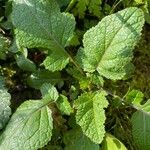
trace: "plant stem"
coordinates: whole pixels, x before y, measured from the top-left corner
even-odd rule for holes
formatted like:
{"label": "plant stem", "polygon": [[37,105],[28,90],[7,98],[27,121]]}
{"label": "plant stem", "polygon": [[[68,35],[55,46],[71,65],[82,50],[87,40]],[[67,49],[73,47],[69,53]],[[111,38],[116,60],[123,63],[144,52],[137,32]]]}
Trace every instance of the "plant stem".
{"label": "plant stem", "polygon": [[78,63],[76,63],[72,57],[68,54],[70,61],[75,65],[82,75],[86,75],[85,74],[81,68]]}
{"label": "plant stem", "polygon": [[69,12],[74,6],[77,2],[77,0],[71,0],[71,1],[67,7],[65,11],[65,12]]}
{"label": "plant stem", "polygon": [[119,0],[112,8],[112,9],[109,14],[112,14],[116,8],[123,0]]}

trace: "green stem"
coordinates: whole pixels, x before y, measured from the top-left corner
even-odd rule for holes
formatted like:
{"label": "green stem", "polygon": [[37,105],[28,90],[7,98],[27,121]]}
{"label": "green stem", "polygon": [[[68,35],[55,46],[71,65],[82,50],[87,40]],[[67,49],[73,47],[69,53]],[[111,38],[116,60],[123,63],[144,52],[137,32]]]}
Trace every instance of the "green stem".
{"label": "green stem", "polygon": [[112,14],[116,8],[123,0],[119,0],[112,8],[112,9],[109,14]]}
{"label": "green stem", "polygon": [[65,12],[69,12],[74,6],[77,2],[79,0],[71,0],[71,1],[65,11]]}
{"label": "green stem", "polygon": [[148,115],[149,115],[149,113],[143,110],[137,106],[136,106],[133,104],[128,102],[123,98],[122,98],[119,96],[112,93],[111,92],[104,89],[107,93],[109,95],[113,97],[118,97],[120,101],[121,102],[128,106],[129,106],[139,111]]}
{"label": "green stem", "polygon": [[82,75],[86,75],[85,74],[78,63],[76,63],[72,57],[67,53],[70,60],[74,65],[75,67],[76,65],[76,67],[80,72]]}

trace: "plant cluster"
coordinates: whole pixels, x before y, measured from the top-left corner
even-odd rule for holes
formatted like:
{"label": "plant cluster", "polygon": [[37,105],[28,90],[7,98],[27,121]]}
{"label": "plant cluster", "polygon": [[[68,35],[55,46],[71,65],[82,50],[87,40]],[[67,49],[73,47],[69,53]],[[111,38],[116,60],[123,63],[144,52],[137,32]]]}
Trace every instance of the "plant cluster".
{"label": "plant cluster", "polygon": [[149,69],[150,64],[148,60],[150,58],[149,45],[150,40],[148,31],[150,20],[149,8],[150,4],[149,0],[120,0],[116,1],[102,0],[10,0],[1,2],[0,14],[0,116],[0,150],[35,150],[39,149],[44,150],[99,150],[150,150],[150,100],[147,100],[150,94],[150,86]]}

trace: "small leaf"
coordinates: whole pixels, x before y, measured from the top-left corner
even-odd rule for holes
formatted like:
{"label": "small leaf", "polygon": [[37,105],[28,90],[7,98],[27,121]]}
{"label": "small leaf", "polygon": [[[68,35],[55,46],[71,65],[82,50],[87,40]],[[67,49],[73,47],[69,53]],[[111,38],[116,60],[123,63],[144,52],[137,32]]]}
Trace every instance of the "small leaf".
{"label": "small leaf", "polygon": [[137,105],[142,105],[139,103],[141,103],[144,97],[144,95],[141,91],[135,90],[131,90],[133,91],[130,91],[125,95],[126,101],[133,104],[139,106]]}
{"label": "small leaf", "polygon": [[83,134],[81,130],[77,129],[72,129],[74,130],[71,130],[65,133],[64,136],[63,140],[65,144],[66,145],[65,150],[99,150],[99,145],[94,143],[84,135]]}
{"label": "small leaf", "polygon": [[50,101],[57,101],[57,100],[59,96],[57,89],[52,85],[47,83],[43,84],[41,87],[41,91],[43,99],[46,99]]}
{"label": "small leaf", "polygon": [[51,140],[53,125],[52,121],[53,121],[51,114],[52,113],[51,111],[46,105],[50,104],[45,102],[41,100],[31,100],[23,103],[17,110],[13,115],[5,130],[1,136],[0,139],[0,149],[7,150],[13,149],[18,150],[22,150],[20,149],[27,150],[37,150],[38,148],[42,148],[45,145]]}
{"label": "small leaf", "polygon": [[61,94],[60,95],[56,103],[56,104],[58,108],[61,112],[62,114],[69,115],[72,113],[73,113],[73,109],[70,104],[66,96],[65,96]]}
{"label": "small leaf", "polygon": [[143,104],[140,103],[143,101],[144,95],[141,91],[135,90],[133,90],[129,92],[125,95],[126,100],[133,105],[134,105],[135,108],[146,113],[149,113],[150,111],[150,100],[146,100],[148,101]]}
{"label": "small leaf", "polygon": [[106,134],[106,136],[102,145],[102,146],[101,150],[127,150],[127,149],[122,142],[121,142],[116,138],[113,136],[109,134]]}
{"label": "small leaf", "polygon": [[90,72],[98,71],[99,74],[109,79],[115,80],[124,78],[128,72],[128,68],[131,68],[131,61],[133,56],[133,52],[132,51],[136,44],[139,40],[141,33],[142,28],[144,24],[144,16],[143,11],[139,9],[134,7],[132,7],[123,10],[111,15],[107,16],[100,21],[97,25],[86,32],[84,36],[83,41],[84,48],[80,49],[77,55],[77,60],[81,65],[85,71]]}
{"label": "small leaf", "polygon": [[66,67],[66,66],[69,62],[69,58],[64,55],[59,54],[61,53],[56,53],[52,52],[54,53],[50,54],[50,56],[46,57],[46,58],[43,63],[46,69],[47,69],[53,72],[56,71],[62,70],[62,69]]}
{"label": "small leaf", "polygon": [[57,72],[53,72],[53,73],[49,71],[45,70],[39,70],[35,72],[28,77],[27,81],[28,85],[36,89],[40,89],[43,84],[46,83],[52,83],[50,84],[54,85],[58,83],[63,81],[62,80],[60,74]]}
{"label": "small leaf", "polygon": [[78,97],[78,98],[75,102],[75,107],[77,110],[76,117],[76,121],[81,127],[84,134],[88,137],[94,142],[100,144],[102,141],[105,133],[105,129],[104,125],[106,117],[105,118],[104,108],[105,108],[109,105],[105,96],[107,95],[106,92],[102,91],[96,91],[98,92],[90,93],[85,93]]}

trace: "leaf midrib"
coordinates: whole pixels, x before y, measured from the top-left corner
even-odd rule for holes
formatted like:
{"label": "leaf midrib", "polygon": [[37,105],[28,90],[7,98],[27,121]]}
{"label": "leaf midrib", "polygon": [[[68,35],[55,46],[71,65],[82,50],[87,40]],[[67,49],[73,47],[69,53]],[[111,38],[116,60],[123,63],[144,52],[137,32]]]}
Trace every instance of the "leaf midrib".
{"label": "leaf midrib", "polygon": [[[123,22],[121,26],[118,30],[117,30],[111,40],[107,46],[106,48],[106,43],[105,45],[106,41],[106,36],[104,36],[104,50],[102,54],[99,58],[99,61],[97,65],[96,66],[96,71],[98,68],[99,67],[104,55],[105,55],[106,51],[108,50],[112,43],[114,39],[118,33],[122,28],[124,26]],[[137,10],[136,8],[134,12],[133,10],[133,14],[132,12],[130,16],[128,16],[128,18],[124,21],[127,22]],[[105,29],[105,34],[106,32],[106,27]],[[124,13],[124,15],[125,15],[125,14]],[[106,18],[105,17],[105,19],[106,19]]]}

